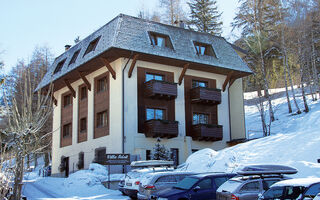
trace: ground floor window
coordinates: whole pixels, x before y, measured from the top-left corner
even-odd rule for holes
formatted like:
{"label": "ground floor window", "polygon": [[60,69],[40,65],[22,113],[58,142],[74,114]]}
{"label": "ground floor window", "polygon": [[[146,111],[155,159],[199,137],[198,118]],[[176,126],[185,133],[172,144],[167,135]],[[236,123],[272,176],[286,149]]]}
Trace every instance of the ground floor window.
{"label": "ground floor window", "polygon": [[77,166],[79,170],[84,168],[84,152],[80,152],[79,155],[79,159],[77,165]]}
{"label": "ground floor window", "polygon": [[94,162],[100,164],[104,164],[104,163],[106,159],[106,148],[104,147],[100,148],[95,149],[95,157]]}

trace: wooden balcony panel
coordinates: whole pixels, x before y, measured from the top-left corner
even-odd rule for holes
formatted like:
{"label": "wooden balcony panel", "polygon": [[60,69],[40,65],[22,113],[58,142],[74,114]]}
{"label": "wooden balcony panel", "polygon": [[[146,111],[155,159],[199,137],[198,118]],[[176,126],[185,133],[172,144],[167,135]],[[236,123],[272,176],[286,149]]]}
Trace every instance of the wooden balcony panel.
{"label": "wooden balcony panel", "polygon": [[223,126],[219,125],[207,124],[197,124],[192,126],[192,137],[194,140],[205,141],[218,141],[222,140],[223,136]]}
{"label": "wooden balcony panel", "polygon": [[197,88],[192,88],[190,92],[191,102],[193,103],[212,104],[214,105],[222,103],[221,102],[221,91],[222,90],[213,88],[195,87]]}
{"label": "wooden balcony panel", "polygon": [[144,83],[144,91],[145,97],[152,98],[165,99],[169,100],[174,99],[177,97],[177,84],[168,82],[154,80],[150,80],[150,81]]}
{"label": "wooden balcony panel", "polygon": [[163,138],[170,138],[177,137],[178,135],[178,122],[176,121],[158,120],[153,120],[155,119],[151,120],[145,121],[144,125],[145,129],[145,133],[146,137],[150,137],[154,138],[158,137]]}

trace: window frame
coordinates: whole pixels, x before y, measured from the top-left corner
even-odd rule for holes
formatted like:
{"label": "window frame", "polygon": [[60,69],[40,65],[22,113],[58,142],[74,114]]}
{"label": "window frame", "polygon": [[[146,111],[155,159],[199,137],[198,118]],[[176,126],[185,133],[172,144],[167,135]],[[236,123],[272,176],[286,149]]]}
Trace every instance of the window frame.
{"label": "window frame", "polygon": [[[192,88],[202,87],[203,88],[208,88],[209,86],[209,85],[208,81],[203,81],[195,79],[192,79],[191,84],[192,84]],[[205,85],[205,87],[199,85],[201,84],[198,83],[204,83]],[[194,83],[197,83],[197,86],[194,87]]]}
{"label": "window frame", "polygon": [[[167,115],[166,109],[162,108],[146,107],[145,112],[145,119],[146,121],[153,120],[166,120],[167,118],[166,113]],[[161,110],[162,112],[162,119],[155,118],[156,116],[156,112],[154,112],[158,110]],[[149,119],[147,118],[148,116],[148,110],[154,110],[153,116],[154,118]]]}
{"label": "window frame", "polygon": [[[71,94],[67,94],[63,96],[63,108],[65,108],[73,104],[72,94],[71,96]],[[69,99],[70,101],[67,105],[66,102],[67,100],[65,99]]]}
{"label": "window frame", "polygon": [[[197,55],[200,56],[211,56],[217,58],[216,54],[211,44],[204,43],[196,41],[193,41],[193,44]],[[200,49],[202,48],[200,47],[204,47],[205,48],[203,53],[202,55],[201,51],[199,52],[199,49]],[[198,49],[197,47],[198,47],[200,48]]]}
{"label": "window frame", "polygon": [[101,37],[102,36],[98,36],[98,37],[91,41],[87,47],[85,52],[83,56],[83,57],[87,55],[89,53],[95,51],[96,48],[98,44]]}
{"label": "window frame", "polygon": [[[100,93],[105,92],[108,90],[108,81],[107,76],[105,76],[98,78],[96,81],[96,93]],[[104,80],[104,84],[105,88],[104,86],[103,89],[99,86],[102,86],[100,85],[100,81],[101,81]]]}
{"label": "window frame", "polygon": [[75,63],[80,53],[81,49],[77,49],[79,50],[75,51],[68,65],[69,67],[70,65]]}
{"label": "window frame", "polygon": [[[62,136],[63,138],[67,138],[71,136],[72,132],[72,123],[66,123],[68,124],[64,124],[63,127],[62,132]],[[65,134],[66,130],[68,130],[68,134]],[[67,127],[69,128],[66,128]]]}
{"label": "window frame", "polygon": [[[210,113],[197,112],[193,112],[192,115],[192,125],[205,124],[209,124],[210,122]],[[207,117],[207,123],[201,123],[200,116],[198,116],[197,123],[194,123],[194,115],[206,115]]]}
{"label": "window frame", "polygon": [[53,73],[54,74],[58,73],[59,72],[60,72],[63,67],[66,60],[66,58],[64,59],[58,63]]}
{"label": "window frame", "polygon": [[[145,82],[152,81],[152,80],[159,81],[165,81],[165,75],[161,74],[153,73],[146,72],[145,75]],[[147,76],[149,75],[153,76],[153,79],[147,80]],[[157,76],[162,78],[162,80],[159,80],[155,79]]]}
{"label": "window frame", "polygon": [[[80,119],[79,122],[79,126],[80,124],[79,128],[79,132],[82,133],[86,133],[87,131],[87,117],[84,117]],[[81,129],[83,128],[83,123],[82,125],[84,119],[85,121],[85,129]]]}
{"label": "window frame", "polygon": [[[173,46],[170,36],[165,34],[149,31],[148,33],[150,41],[152,46],[156,46],[162,48],[174,49]],[[158,44],[158,40],[156,39],[160,38],[164,38],[163,45],[159,46]]]}
{"label": "window frame", "polygon": [[[103,110],[105,111],[97,112],[96,117],[96,128],[99,128],[108,127],[108,121],[109,123],[108,114],[108,110]],[[100,117],[102,116],[104,116],[105,113],[105,120],[103,120],[104,118],[102,117],[102,121]],[[102,124],[99,123],[102,122]]]}
{"label": "window frame", "polygon": [[[88,89],[86,85],[82,85],[84,86],[80,86],[80,91],[79,89],[80,92],[80,96],[79,94],[80,100],[81,101],[86,100],[88,96]],[[83,93],[85,90],[85,96],[84,98]]]}

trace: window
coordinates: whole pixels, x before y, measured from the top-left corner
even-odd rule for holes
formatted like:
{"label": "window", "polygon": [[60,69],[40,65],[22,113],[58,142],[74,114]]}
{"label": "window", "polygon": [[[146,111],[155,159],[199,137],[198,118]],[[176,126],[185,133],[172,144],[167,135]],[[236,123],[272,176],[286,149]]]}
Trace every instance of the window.
{"label": "window", "polygon": [[73,55],[69,63],[69,65],[73,64],[73,62],[74,64],[80,52],[80,50],[77,50]]}
{"label": "window", "polygon": [[82,132],[86,132],[87,128],[87,119],[86,118],[82,118],[81,120],[80,118],[80,134]]}
{"label": "window", "polygon": [[192,153],[194,153],[200,150],[198,149],[192,149]]}
{"label": "window", "polygon": [[72,104],[72,101],[71,94],[67,95],[65,95],[64,98],[64,107],[68,106]]}
{"label": "window", "polygon": [[151,160],[151,150],[146,150],[146,160]]}
{"label": "window", "polygon": [[240,192],[246,192],[259,191],[260,187],[259,186],[259,182],[257,181],[253,181],[255,182],[251,182],[244,185],[240,190]]}
{"label": "window", "polygon": [[165,176],[158,178],[158,179],[155,184],[160,184],[173,183],[177,182],[175,178],[175,176],[171,175],[167,176]]}
{"label": "window", "polygon": [[263,180],[262,184],[263,182],[263,188],[265,191],[269,189],[271,185],[273,185],[275,183],[281,181],[278,179],[276,180]]}
{"label": "window", "polygon": [[107,111],[105,111],[97,113],[97,127],[103,127],[107,126]]}
{"label": "window", "polygon": [[192,81],[192,88],[201,87],[207,88],[208,87],[208,83],[203,81],[193,80]]}
{"label": "window", "polygon": [[274,187],[264,193],[264,195],[263,193],[264,199],[280,199],[282,197],[283,191],[283,187]]}
{"label": "window", "polygon": [[55,69],[53,74],[55,74],[60,71],[61,71],[62,68],[66,60],[65,58],[64,60],[60,61],[57,65]]}
{"label": "window", "polygon": [[199,182],[199,183],[196,185],[200,187],[200,189],[211,189],[212,187],[212,180],[208,178],[206,179],[205,179]]}
{"label": "window", "polygon": [[89,53],[95,50],[96,47],[99,41],[100,37],[99,35],[99,37],[90,42],[90,43],[87,48],[83,56],[84,56]]}
{"label": "window", "polygon": [[71,135],[72,128],[71,123],[64,125],[63,128],[63,138],[68,137]]}
{"label": "window", "polygon": [[88,87],[84,86],[80,88],[80,100],[83,100],[87,98],[87,88]]}
{"label": "window", "polygon": [[98,94],[100,92],[106,91],[107,89],[107,77],[104,77],[98,80],[97,81],[97,90]]}
{"label": "window", "polygon": [[216,57],[216,56],[211,45],[197,42],[194,42],[194,44],[196,51],[197,55],[205,55],[212,56]]}
{"label": "window", "polygon": [[218,188],[229,179],[226,177],[218,177],[214,179],[214,182],[216,186],[216,188]]}
{"label": "window", "polygon": [[161,34],[152,32],[149,32],[150,39],[151,41],[151,45],[161,47],[166,47],[172,49],[173,49],[173,47],[170,39],[168,35]]}
{"label": "window", "polygon": [[157,109],[147,108],[146,111],[146,120],[157,119],[163,120],[164,118],[164,112],[166,112],[162,109]]}
{"label": "window", "polygon": [[304,190],[304,187],[294,186],[287,186],[289,187],[285,187],[285,194],[284,199],[297,199]]}
{"label": "window", "polygon": [[307,197],[311,197],[314,198],[319,192],[320,194],[320,184],[318,183],[319,184],[315,184],[310,187],[305,193],[304,195]]}
{"label": "window", "polygon": [[209,115],[207,114],[198,113],[194,113],[193,115],[193,119],[192,123],[193,125],[198,124],[209,124]]}
{"label": "window", "polygon": [[153,74],[147,73],[146,76],[146,82],[152,80],[164,81],[164,76],[162,75]]}

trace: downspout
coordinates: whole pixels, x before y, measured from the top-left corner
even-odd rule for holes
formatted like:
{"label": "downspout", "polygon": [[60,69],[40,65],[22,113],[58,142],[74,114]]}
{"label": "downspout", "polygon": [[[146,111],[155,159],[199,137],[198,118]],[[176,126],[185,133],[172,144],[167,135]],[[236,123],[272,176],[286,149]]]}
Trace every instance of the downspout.
{"label": "downspout", "polygon": [[[122,83],[122,153],[125,153],[124,147],[125,137],[125,129],[124,129],[125,127],[124,118],[125,120],[124,115],[124,96],[125,92],[124,89],[125,89],[124,85],[125,81],[124,83],[125,77],[124,72],[129,62],[133,55],[133,54],[132,50],[131,53],[123,69],[122,70],[122,76],[123,74]],[[124,171],[124,168],[123,169]]]}

